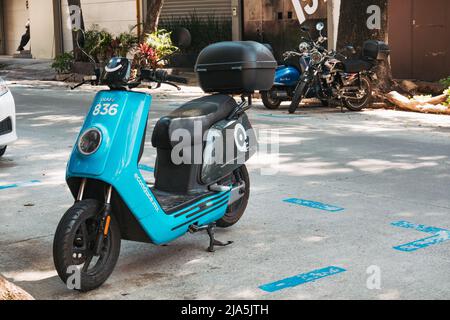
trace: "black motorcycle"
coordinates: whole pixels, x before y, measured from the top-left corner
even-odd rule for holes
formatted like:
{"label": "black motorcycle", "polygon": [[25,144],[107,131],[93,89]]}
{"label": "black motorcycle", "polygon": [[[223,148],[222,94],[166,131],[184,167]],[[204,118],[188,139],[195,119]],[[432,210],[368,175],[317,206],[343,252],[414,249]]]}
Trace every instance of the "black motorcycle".
{"label": "black motorcycle", "polygon": [[[296,87],[294,95],[289,110],[290,114],[295,112],[304,97],[314,96],[323,101],[326,100],[330,103],[338,103],[344,106],[351,111],[360,111],[370,104],[372,97],[372,83],[377,80],[375,69],[379,62],[387,59],[390,52],[388,45],[380,41],[369,40],[364,43],[362,57],[357,59],[350,58],[346,55],[355,55],[357,51],[351,46],[346,46],[346,53],[339,53],[335,51],[329,51],[316,43],[310,53],[308,65]],[[318,23],[316,27],[320,33],[324,28],[324,23]]]}

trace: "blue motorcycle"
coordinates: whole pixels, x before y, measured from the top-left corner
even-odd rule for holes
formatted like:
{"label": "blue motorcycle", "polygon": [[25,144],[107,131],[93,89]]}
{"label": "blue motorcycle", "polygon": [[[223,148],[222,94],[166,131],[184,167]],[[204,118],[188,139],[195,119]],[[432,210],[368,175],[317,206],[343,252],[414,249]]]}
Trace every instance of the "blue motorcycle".
{"label": "blue motorcycle", "polygon": [[[303,73],[305,72],[309,65],[310,59],[310,53],[316,44],[321,44],[327,40],[325,37],[321,37],[315,43],[312,39],[308,27],[302,26],[301,30],[309,36],[302,39],[298,51],[288,51],[283,54],[283,64],[277,67],[273,85],[271,89],[266,91],[260,91],[262,100],[265,107],[272,110],[278,109],[283,101],[292,101],[297,86]],[[316,96],[313,90],[310,90],[305,98],[313,98]],[[321,104],[328,105],[328,100],[323,99]]]}
{"label": "blue motorcycle", "polygon": [[[66,181],[76,202],[62,217],[56,231],[53,248],[54,263],[59,276],[68,285],[74,272],[79,272],[79,285],[69,288],[81,291],[93,290],[103,284],[111,274],[118,259],[122,239],[159,245],[166,244],[188,233],[206,231],[210,238],[208,251],[213,252],[216,246],[227,246],[233,242],[220,242],[214,238],[215,227],[228,228],[237,223],[245,212],[250,194],[250,179],[245,163],[256,151],[256,136],[245,112],[250,108],[244,97],[256,90],[266,90],[271,87],[276,65],[272,53],[261,44],[254,42],[222,42],[207,47],[200,54],[196,67],[202,89],[211,94],[188,102],[158,121],[153,131],[152,144],[158,153],[154,171],[155,183],[145,181],[139,164],[144,150],[148,118],[152,98],[149,94],[131,90],[139,86],[153,84],[152,88],[158,88],[163,84],[186,83],[185,79],[171,75],[161,70],[140,70],[138,78],[130,81],[131,63],[125,58],[113,58],[106,66],[100,81],[94,76],[85,80],[109,86],[110,90],[98,91],[81,130],[67,166]],[[240,103],[234,100],[233,94],[242,94]]]}

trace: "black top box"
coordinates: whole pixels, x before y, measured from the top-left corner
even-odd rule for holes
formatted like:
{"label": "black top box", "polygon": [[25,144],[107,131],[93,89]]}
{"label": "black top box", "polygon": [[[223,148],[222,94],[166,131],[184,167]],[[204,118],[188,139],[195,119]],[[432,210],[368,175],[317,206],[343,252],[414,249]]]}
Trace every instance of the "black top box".
{"label": "black top box", "polygon": [[252,41],[226,41],[213,44],[202,50],[197,60],[195,71],[197,72],[201,88],[207,93],[241,94],[252,93],[256,90],[269,90],[273,85],[275,72],[277,63],[271,51],[265,45]]}
{"label": "black top box", "polygon": [[379,61],[387,60],[390,53],[390,49],[389,47],[385,42],[381,41],[371,40],[369,40],[364,43],[363,48],[363,56],[370,59],[375,60],[381,60]]}

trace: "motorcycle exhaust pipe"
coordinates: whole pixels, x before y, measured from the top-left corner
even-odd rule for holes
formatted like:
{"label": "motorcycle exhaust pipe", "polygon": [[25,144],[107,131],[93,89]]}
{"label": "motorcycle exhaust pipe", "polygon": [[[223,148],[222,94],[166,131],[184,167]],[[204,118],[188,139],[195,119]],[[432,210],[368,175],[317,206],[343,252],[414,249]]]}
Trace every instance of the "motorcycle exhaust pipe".
{"label": "motorcycle exhaust pipe", "polygon": [[287,98],[289,97],[287,92],[285,91],[277,91],[273,93],[274,97],[279,98]]}

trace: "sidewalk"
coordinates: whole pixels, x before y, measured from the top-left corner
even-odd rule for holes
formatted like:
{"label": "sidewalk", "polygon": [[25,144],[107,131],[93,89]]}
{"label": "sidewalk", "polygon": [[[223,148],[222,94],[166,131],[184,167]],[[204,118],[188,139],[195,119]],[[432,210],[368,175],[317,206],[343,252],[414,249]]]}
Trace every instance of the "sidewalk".
{"label": "sidewalk", "polygon": [[9,81],[22,80],[37,80],[50,81],[55,80],[56,72],[51,68],[52,60],[30,59],[17,59],[10,56],[0,56],[0,76]]}

